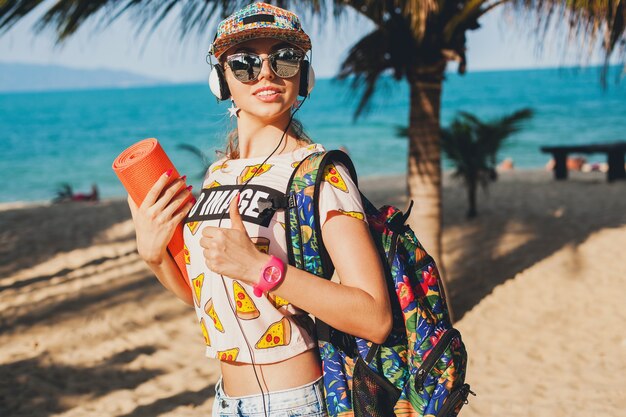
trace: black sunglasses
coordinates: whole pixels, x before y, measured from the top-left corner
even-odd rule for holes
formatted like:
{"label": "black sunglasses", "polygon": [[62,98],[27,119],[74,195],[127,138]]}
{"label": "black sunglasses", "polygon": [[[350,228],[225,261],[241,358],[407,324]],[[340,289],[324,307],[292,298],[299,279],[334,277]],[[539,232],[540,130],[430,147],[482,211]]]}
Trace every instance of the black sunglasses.
{"label": "black sunglasses", "polygon": [[241,52],[230,55],[226,58],[226,62],[237,80],[243,82],[251,82],[257,79],[262,67],[263,61],[268,59],[272,71],[278,76],[282,78],[290,78],[297,74],[304,56],[302,52],[296,49],[290,48],[284,48],[268,55],[267,58],[262,58],[257,54],[249,52]]}

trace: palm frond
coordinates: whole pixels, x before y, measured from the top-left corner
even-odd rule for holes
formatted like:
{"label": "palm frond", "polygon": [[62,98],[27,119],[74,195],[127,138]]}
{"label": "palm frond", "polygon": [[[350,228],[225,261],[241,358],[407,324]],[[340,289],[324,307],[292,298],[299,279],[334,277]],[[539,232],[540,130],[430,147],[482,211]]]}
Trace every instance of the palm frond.
{"label": "palm frond", "polygon": [[455,13],[452,13],[450,18],[445,23],[443,31],[443,36],[449,43],[453,37],[458,33],[476,29],[480,27],[478,23],[478,18],[488,11],[510,0],[498,0],[494,1],[490,0],[467,0],[460,5],[461,9]]}
{"label": "palm frond", "polygon": [[503,142],[509,137],[523,127],[520,123],[532,117],[533,112],[530,108],[525,108],[499,118],[484,122],[474,115],[467,112],[459,112],[448,128],[442,128],[442,139],[441,143],[442,149],[446,155],[456,166],[456,175],[471,181],[480,178],[482,174],[489,174],[495,167],[497,154]]}
{"label": "palm frond", "polygon": [[[169,16],[173,14],[178,16],[181,39],[194,32],[204,34],[220,20],[251,2],[247,0],[160,0],[156,1],[138,0],[91,0],[87,1],[67,0],[57,0],[53,2],[41,0],[0,0],[0,34],[7,31],[23,18],[31,13],[41,5],[51,3],[34,27],[36,33],[52,27],[55,31],[58,44],[66,40],[88,21],[95,22],[99,30],[105,28],[123,15],[129,15],[139,30],[146,30],[149,35]],[[268,0],[268,2],[284,7],[288,7],[325,16],[328,10],[332,9],[333,15],[339,18],[346,9],[344,2],[339,0]]]}
{"label": "palm frond", "polygon": [[349,51],[347,56],[341,64],[337,79],[342,80],[353,75],[352,84],[353,89],[362,91],[362,95],[354,115],[355,120],[368,108],[369,102],[376,89],[377,83],[381,75],[387,70],[391,70],[394,78],[398,80],[406,76],[417,60],[421,58],[416,41],[412,33],[408,22],[401,14],[395,13],[381,25],[358,41]]}
{"label": "palm frond", "polygon": [[401,6],[402,14],[405,16],[409,17],[410,25],[414,36],[418,39],[423,39],[427,29],[428,19],[439,11],[439,5],[436,0],[412,0],[414,1],[395,2],[398,3],[405,3]]}
{"label": "palm frond", "polygon": [[605,86],[611,56],[617,50],[623,60],[626,56],[626,0],[511,0],[510,4],[513,10],[528,18],[536,26],[537,34],[540,38],[544,37],[553,24],[566,25],[568,29],[569,41],[583,39],[583,44],[588,46],[589,53],[594,49],[597,40],[601,38],[604,51],[604,67],[602,73],[602,82]]}
{"label": "palm frond", "polygon": [[45,0],[25,0],[19,1],[0,1],[0,33],[6,32],[9,29],[20,20],[31,12],[41,4]]}
{"label": "palm frond", "polygon": [[336,77],[340,80],[345,80],[348,76],[353,75],[351,85],[354,90],[362,90],[362,94],[358,105],[353,116],[356,120],[366,109],[369,102],[375,90],[378,79],[388,67],[388,63],[385,58],[386,52],[385,34],[380,30],[375,30],[358,41],[350,50],[347,56],[341,65],[339,73]]}

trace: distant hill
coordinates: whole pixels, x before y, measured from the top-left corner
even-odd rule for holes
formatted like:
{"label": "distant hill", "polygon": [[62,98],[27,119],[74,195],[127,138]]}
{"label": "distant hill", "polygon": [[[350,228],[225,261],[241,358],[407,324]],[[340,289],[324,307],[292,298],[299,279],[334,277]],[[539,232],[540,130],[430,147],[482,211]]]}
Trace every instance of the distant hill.
{"label": "distant hill", "polygon": [[115,87],[126,87],[165,84],[170,82],[123,71],[99,69],[78,69],[53,65],[42,65],[0,62],[0,92],[35,91],[69,89],[81,89]]}

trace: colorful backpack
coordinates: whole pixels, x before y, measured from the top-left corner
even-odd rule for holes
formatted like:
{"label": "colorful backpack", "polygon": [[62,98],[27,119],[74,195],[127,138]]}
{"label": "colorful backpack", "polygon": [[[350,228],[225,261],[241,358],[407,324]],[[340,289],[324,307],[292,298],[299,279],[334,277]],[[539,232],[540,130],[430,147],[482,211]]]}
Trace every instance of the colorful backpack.
{"label": "colorful backpack", "polygon": [[[434,261],[425,251],[406,222],[413,202],[405,214],[395,207],[387,206],[377,209],[361,194],[370,230],[385,270],[393,315],[393,328],[387,340],[381,345],[341,332],[317,319],[316,324],[323,369],[323,376],[327,410],[331,417],[348,416],[456,416],[470,393],[469,385],[464,383],[467,357],[460,333],[451,324],[438,271]],[[353,181],[357,184],[356,172],[350,158],[342,151],[314,152],[299,163],[290,180],[285,201],[289,263],[294,266],[327,279],[331,278],[334,268],[328,254],[322,244],[317,195],[326,170],[335,175],[333,162],[342,163],[349,171]]]}

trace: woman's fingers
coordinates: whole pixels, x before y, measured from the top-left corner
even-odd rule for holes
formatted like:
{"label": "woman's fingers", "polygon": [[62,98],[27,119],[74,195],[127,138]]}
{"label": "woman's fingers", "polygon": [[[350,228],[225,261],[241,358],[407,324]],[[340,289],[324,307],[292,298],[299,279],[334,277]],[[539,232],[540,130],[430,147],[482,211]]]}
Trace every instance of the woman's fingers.
{"label": "woman's fingers", "polygon": [[141,205],[142,208],[149,207],[153,206],[157,200],[163,189],[166,185],[170,178],[172,171],[171,169],[162,174],[148,192]]}
{"label": "woman's fingers", "polygon": [[174,216],[174,212],[175,212],[179,209],[181,209],[181,205],[182,201],[188,198],[191,192],[189,186],[178,193],[178,195],[162,210],[162,215],[165,219],[169,219],[169,218]]}
{"label": "woman's fingers", "polygon": [[188,201],[183,207],[172,216],[172,221],[175,225],[176,224],[180,223],[185,217],[189,211],[193,206],[194,203],[192,201]]}
{"label": "woman's fingers", "polygon": [[179,197],[184,191],[185,180],[185,176],[177,179],[167,186],[155,203],[152,208],[156,213],[164,211],[171,202],[173,203],[174,197]]}

